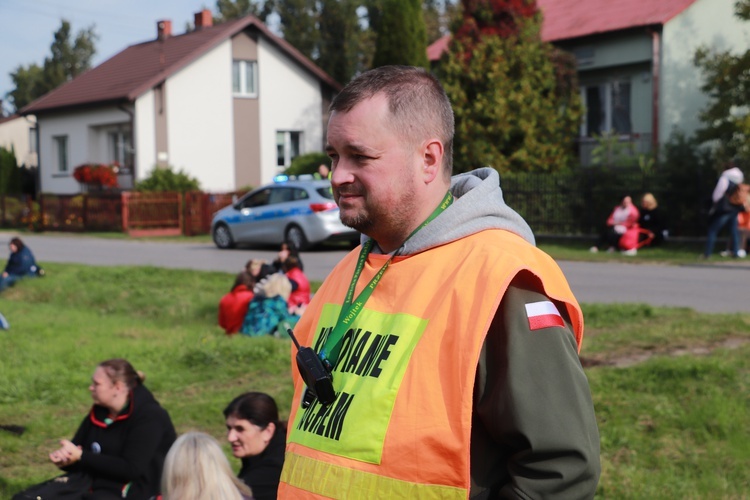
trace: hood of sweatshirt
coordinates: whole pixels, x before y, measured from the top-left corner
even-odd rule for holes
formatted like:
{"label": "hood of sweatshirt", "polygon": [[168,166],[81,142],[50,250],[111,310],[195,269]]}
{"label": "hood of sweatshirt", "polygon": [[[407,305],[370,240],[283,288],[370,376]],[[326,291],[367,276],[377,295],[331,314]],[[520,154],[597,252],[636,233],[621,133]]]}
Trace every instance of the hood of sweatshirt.
{"label": "hood of sweatshirt", "polygon": [[[400,255],[413,255],[487,229],[500,229],[509,231],[520,236],[533,245],[535,241],[532,230],[521,216],[507,205],[504,201],[498,172],[491,168],[481,168],[473,171],[457,175],[452,177],[450,190],[454,196],[454,201],[446,210],[408,240],[400,251]],[[369,238],[363,235],[363,243]]]}

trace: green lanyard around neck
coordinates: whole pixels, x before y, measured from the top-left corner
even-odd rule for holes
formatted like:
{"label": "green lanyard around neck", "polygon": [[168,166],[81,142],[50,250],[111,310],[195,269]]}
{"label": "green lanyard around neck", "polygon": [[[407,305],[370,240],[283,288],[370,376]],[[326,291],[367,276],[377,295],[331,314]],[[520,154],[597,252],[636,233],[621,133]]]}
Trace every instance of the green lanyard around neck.
{"label": "green lanyard around neck", "polygon": [[[392,261],[403,249],[403,245],[395,251],[354,301],[354,292],[358,280],[364,268],[367,258],[374,244],[373,240],[369,239],[362,247],[337,323],[329,335],[319,355],[324,364],[331,371],[335,365],[341,350],[343,336],[362,310],[365,304],[372,294],[375,288]],[[454,199],[452,193],[448,191],[442,201],[423,223],[418,226],[405,240],[404,244],[413,236],[437,217],[450,206]]]}

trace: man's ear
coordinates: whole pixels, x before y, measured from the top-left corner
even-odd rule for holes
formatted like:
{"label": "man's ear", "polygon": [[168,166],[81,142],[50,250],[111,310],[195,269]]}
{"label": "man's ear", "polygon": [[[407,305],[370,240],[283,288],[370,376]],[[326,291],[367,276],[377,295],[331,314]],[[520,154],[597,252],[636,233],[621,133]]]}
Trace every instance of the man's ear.
{"label": "man's ear", "polygon": [[425,183],[428,184],[432,182],[442,172],[442,168],[444,149],[442,142],[437,139],[430,139],[424,143],[422,150],[423,178]]}

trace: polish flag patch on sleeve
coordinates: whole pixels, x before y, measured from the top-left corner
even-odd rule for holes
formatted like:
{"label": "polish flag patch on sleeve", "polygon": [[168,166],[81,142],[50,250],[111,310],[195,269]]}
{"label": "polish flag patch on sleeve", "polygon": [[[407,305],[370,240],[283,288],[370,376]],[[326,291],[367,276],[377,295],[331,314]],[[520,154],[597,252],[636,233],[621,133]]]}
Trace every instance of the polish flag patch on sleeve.
{"label": "polish flag patch on sleeve", "polygon": [[525,305],[530,330],[533,331],[550,327],[564,327],[564,321],[556,306],[550,301],[541,301],[539,302],[529,303]]}

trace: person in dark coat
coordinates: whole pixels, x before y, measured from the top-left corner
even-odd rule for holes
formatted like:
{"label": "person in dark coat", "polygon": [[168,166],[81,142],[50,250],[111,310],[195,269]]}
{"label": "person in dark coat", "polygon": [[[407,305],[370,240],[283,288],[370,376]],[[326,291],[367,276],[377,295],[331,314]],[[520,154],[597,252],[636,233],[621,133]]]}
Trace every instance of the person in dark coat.
{"label": "person in dark coat", "polygon": [[119,498],[146,500],[159,494],[162,469],[166,455],[176,438],[176,433],[169,415],[143,384],[144,376],[136,371],[129,362],[123,359],[111,359],[98,364],[89,387],[94,403],[72,440],[61,439],[59,449],[49,454],[50,460],[66,472],[81,471],[93,476],[91,499],[101,500]]}
{"label": "person in dark coat", "polygon": [[[652,193],[646,193],[641,197],[640,214],[638,224],[640,228],[649,231],[653,234],[653,238],[648,244],[648,246],[657,246],[663,243],[668,236],[668,232],[666,222],[664,215],[659,207],[656,199]],[[649,236],[641,234],[641,242]]]}
{"label": "person in dark coat", "polygon": [[37,275],[39,268],[31,251],[23,242],[20,238],[14,236],[9,243],[10,253],[6,266],[0,278],[0,291],[12,286],[17,281],[25,277]]}
{"label": "person in dark coat", "polygon": [[270,395],[259,392],[248,392],[237,397],[229,403],[223,412],[227,429],[227,438],[231,445],[233,455],[242,460],[242,466],[238,476],[252,489],[254,500],[275,500],[285,456],[285,447],[286,425],[279,421],[277,404]]}

